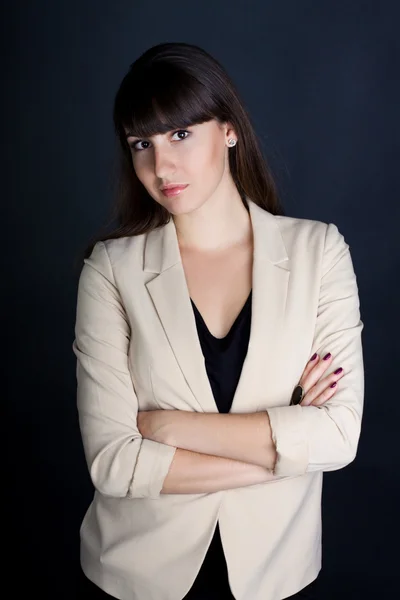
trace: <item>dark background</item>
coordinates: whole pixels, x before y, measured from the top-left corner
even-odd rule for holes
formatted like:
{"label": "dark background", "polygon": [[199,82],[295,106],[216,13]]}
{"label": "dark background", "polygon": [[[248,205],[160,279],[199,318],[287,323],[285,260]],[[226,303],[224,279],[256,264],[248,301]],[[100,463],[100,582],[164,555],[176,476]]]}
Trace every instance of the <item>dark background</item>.
{"label": "dark background", "polygon": [[343,470],[325,474],[323,500],[324,537],[322,582],[324,599],[393,598],[398,590],[400,480],[398,347],[399,325],[399,158],[399,1],[283,1],[133,1],[37,0],[33,2],[4,2],[2,6],[3,154],[3,208],[4,321],[7,337],[2,339],[6,366],[6,465],[12,467],[2,493],[8,505],[3,514],[3,532],[10,532],[9,541],[2,540],[9,566],[2,579],[11,582],[12,599],[37,592],[41,598],[75,599],[75,581],[79,572],[79,525],[93,494],[79,435],[76,407],[75,357],[72,352],[79,256],[86,243],[107,219],[110,208],[115,147],[111,113],[115,92],[128,67],[148,47],[164,41],[182,41],[199,44],[221,61],[237,84],[276,175],[287,215],[334,222],[349,243],[358,280],[362,315],[366,387],[363,429],[357,459]]}

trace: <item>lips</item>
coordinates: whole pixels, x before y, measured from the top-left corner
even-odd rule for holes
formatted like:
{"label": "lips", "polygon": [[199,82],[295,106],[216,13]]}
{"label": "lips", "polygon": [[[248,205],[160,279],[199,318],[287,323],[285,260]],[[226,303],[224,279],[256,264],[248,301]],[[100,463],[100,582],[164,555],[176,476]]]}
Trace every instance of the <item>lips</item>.
{"label": "lips", "polygon": [[171,187],[164,188],[161,190],[164,195],[168,197],[178,195],[185,189],[189,186],[187,184],[185,185],[179,185]]}

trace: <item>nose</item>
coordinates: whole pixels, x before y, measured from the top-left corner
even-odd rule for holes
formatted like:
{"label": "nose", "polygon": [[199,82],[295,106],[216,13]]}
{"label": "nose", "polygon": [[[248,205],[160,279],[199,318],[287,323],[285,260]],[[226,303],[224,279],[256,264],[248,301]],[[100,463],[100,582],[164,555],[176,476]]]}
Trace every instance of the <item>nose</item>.
{"label": "nose", "polygon": [[171,179],[171,174],[175,173],[176,167],[176,161],[171,150],[170,150],[165,147],[154,147],[154,171],[157,178],[161,180],[167,180]]}

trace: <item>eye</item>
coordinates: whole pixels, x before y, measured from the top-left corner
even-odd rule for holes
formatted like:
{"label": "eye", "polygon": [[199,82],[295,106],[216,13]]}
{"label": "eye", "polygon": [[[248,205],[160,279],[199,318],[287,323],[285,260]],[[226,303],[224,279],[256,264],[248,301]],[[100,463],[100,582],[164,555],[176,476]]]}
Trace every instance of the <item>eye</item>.
{"label": "eye", "polygon": [[145,140],[139,140],[135,142],[133,142],[129,144],[130,148],[136,152],[140,151],[147,148],[140,148],[139,149],[138,144],[148,144],[149,142]]}
{"label": "eye", "polygon": [[184,139],[190,135],[190,132],[186,130],[182,129],[177,131],[173,134],[176,135],[181,133],[188,134],[186,137],[182,138],[180,138],[181,140]]}
{"label": "eye", "polygon": [[[139,148],[138,145],[141,144],[148,144],[150,143],[146,140],[138,140],[129,144],[130,148],[135,152],[139,152],[147,149],[147,147],[143,148]],[[178,141],[182,141],[191,135],[191,131],[190,133],[189,131],[182,129],[175,131],[173,135],[175,136],[179,134],[185,134],[185,137],[178,139]]]}

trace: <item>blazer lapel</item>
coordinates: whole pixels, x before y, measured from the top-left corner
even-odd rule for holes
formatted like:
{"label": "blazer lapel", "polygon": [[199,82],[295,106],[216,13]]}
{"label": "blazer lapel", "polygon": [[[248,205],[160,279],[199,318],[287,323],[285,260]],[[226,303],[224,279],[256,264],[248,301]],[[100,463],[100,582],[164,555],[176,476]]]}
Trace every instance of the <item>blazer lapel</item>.
{"label": "blazer lapel", "polygon": [[[253,256],[252,317],[249,346],[230,412],[254,412],[261,402],[265,406],[268,381],[273,381],[279,340],[284,317],[289,275],[289,261],[276,218],[247,198],[253,230],[254,250]],[[172,218],[168,224],[149,233],[146,241],[144,259],[144,270],[156,274],[146,285],[173,352],[196,402],[199,412],[218,412],[207,374],[181,258],[174,222]]]}

